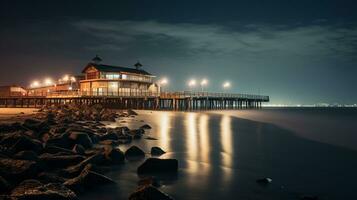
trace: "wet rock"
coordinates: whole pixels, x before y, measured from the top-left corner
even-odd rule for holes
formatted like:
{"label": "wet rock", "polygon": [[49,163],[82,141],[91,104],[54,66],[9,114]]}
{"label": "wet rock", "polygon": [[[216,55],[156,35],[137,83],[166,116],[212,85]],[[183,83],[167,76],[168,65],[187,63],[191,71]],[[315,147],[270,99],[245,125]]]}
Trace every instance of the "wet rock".
{"label": "wet rock", "polygon": [[300,200],[317,200],[320,198],[318,196],[308,195],[304,195],[300,197]]}
{"label": "wet rock", "polygon": [[120,144],[121,144],[123,143],[119,140],[102,140],[104,141],[100,141],[99,144],[112,146],[116,146]]}
{"label": "wet rock", "polygon": [[270,178],[264,178],[256,180],[257,183],[260,184],[266,185],[272,182],[272,179]]}
{"label": "wet rock", "polygon": [[139,186],[142,186],[151,185],[155,187],[160,187],[160,185],[159,180],[158,180],[154,177],[152,176],[148,176],[150,177],[145,177],[140,179],[138,183]]}
{"label": "wet rock", "polygon": [[151,137],[149,136],[144,139],[151,140],[159,140],[157,138]]}
{"label": "wet rock", "polygon": [[24,135],[20,132],[17,132],[8,134],[1,138],[0,145],[6,148],[13,153],[18,153],[16,152],[27,150],[31,150],[37,152],[41,151],[42,149],[42,144],[38,140],[32,139],[29,137]]}
{"label": "wet rock", "polygon": [[175,159],[164,159],[152,158],[148,158],[144,163],[139,166],[137,170],[138,174],[154,173],[169,172],[177,172],[178,170],[178,161]]}
{"label": "wet rock", "polygon": [[43,172],[39,174],[38,175],[36,179],[40,181],[45,184],[50,183],[63,183],[67,180],[65,178],[61,177],[56,174],[47,172]]}
{"label": "wet rock", "polygon": [[79,175],[86,166],[88,166],[88,164],[96,165],[105,163],[106,160],[104,154],[102,153],[98,153],[89,157],[78,164],[73,166],[68,167],[68,168],[61,171],[61,173],[63,176],[70,177],[74,177]]}
{"label": "wet rock", "polygon": [[38,157],[36,153],[32,151],[22,151],[20,152],[19,152],[16,154],[14,156],[15,159],[26,160],[37,161],[38,159]]}
{"label": "wet rock", "polygon": [[138,115],[138,113],[137,113],[133,110],[130,109],[127,111],[128,115]]}
{"label": "wet rock", "polygon": [[15,122],[17,123],[5,124],[0,124],[0,133],[7,133],[19,131],[22,131],[29,130],[27,129],[20,124],[21,123]]}
{"label": "wet rock", "polygon": [[12,182],[16,182],[29,178],[36,176],[40,169],[37,163],[33,161],[23,160],[12,159],[4,158],[0,158],[0,176]]}
{"label": "wet rock", "polygon": [[104,151],[104,155],[106,159],[105,165],[106,164],[120,164],[124,163],[125,158],[124,154],[120,149],[116,148],[108,148]]}
{"label": "wet rock", "polygon": [[159,147],[152,147],[151,150],[151,155],[153,155],[158,156],[167,153],[164,151]]}
{"label": "wet rock", "polygon": [[156,188],[150,185],[146,185],[146,186],[139,187],[135,192],[130,195],[129,200],[173,200],[173,198],[162,192]]}
{"label": "wet rock", "polygon": [[47,140],[46,145],[47,146],[54,146],[67,149],[72,149],[75,144],[72,140],[69,140],[69,135],[66,133],[62,133],[64,134],[58,135]]}
{"label": "wet rock", "polygon": [[38,181],[34,180],[29,180],[22,183],[11,192],[11,196],[15,198],[16,199],[20,199],[53,200],[77,200],[78,198],[75,193],[70,190],[61,184],[56,183],[52,183],[44,185]]}
{"label": "wet rock", "polygon": [[87,168],[89,167],[85,167],[78,177],[76,177],[72,179],[67,180],[64,184],[67,188],[69,188],[77,193],[81,193],[82,192],[86,189],[95,187],[106,184],[114,184],[115,182],[111,179],[105,176],[92,171]]}
{"label": "wet rock", "polygon": [[71,132],[69,135],[69,139],[73,141],[74,144],[79,144],[83,146],[83,147],[87,149],[87,148],[91,148],[93,145],[91,138],[86,134],[88,133],[82,132]]}
{"label": "wet rock", "polygon": [[59,153],[63,155],[65,154],[68,155],[75,155],[76,153],[68,149],[55,146],[51,145],[47,145],[47,147],[46,145],[42,152],[45,153],[53,154],[57,154]]}
{"label": "wet rock", "polygon": [[140,149],[139,147],[135,146],[131,146],[130,148],[126,150],[125,155],[125,157],[143,157],[145,156],[145,152]]}
{"label": "wet rock", "polygon": [[82,145],[78,144],[77,144],[73,147],[72,151],[77,154],[82,155],[86,154],[85,153],[85,149]]}
{"label": "wet rock", "polygon": [[10,185],[4,178],[0,176],[0,192],[5,192],[9,190],[10,189]]}
{"label": "wet rock", "polygon": [[84,160],[85,158],[84,156],[76,155],[66,155],[50,154],[46,153],[39,156],[39,159],[48,166],[51,167],[56,168],[65,167],[77,164]]}
{"label": "wet rock", "polygon": [[139,128],[144,129],[151,129],[152,127],[150,125],[146,124],[144,125],[143,125]]}
{"label": "wet rock", "polygon": [[33,119],[29,118],[24,121],[23,126],[29,129],[39,133],[48,132],[50,129],[48,122],[44,121],[36,120],[38,119]]}
{"label": "wet rock", "polygon": [[100,128],[96,131],[99,133],[102,133],[103,134],[107,132],[107,129],[104,127]]}

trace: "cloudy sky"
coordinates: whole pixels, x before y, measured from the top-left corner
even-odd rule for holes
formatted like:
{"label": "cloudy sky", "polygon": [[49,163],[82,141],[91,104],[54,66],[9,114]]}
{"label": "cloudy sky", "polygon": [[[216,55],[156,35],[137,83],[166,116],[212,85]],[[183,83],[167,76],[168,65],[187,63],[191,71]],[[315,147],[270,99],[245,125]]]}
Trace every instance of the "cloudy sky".
{"label": "cloudy sky", "polygon": [[297,104],[307,104],[323,102],[332,103],[357,103],[357,2],[352,0],[294,0],[206,1],[129,0],[125,1],[44,1],[3,1],[0,8],[0,56],[1,62],[0,85],[19,83],[26,86],[33,80],[48,77],[57,77],[67,73],[80,73],[83,67],[97,54],[103,58],[103,63],[124,66],[131,66],[138,60],[144,65],[144,69],[160,77],[169,77],[169,90],[187,90],[187,80],[194,78],[198,80],[205,78],[209,79],[208,91],[221,91],[222,82],[229,80],[232,84],[231,92],[263,94],[271,95],[272,103]]}

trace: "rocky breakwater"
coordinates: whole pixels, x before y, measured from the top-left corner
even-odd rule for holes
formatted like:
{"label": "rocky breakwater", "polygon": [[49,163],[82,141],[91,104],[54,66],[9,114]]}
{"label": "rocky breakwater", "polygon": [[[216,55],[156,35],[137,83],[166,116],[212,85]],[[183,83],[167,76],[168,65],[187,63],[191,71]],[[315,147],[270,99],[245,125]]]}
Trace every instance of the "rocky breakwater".
{"label": "rocky breakwater", "polygon": [[[121,144],[129,144],[133,140],[141,139],[146,129],[152,128],[147,125],[133,131],[126,127],[107,128],[101,121],[111,121],[136,115],[135,111],[113,111],[103,108],[99,105],[88,106],[63,105],[59,106],[44,107],[31,118],[26,119],[23,123],[0,124],[0,199],[44,199],[48,200],[57,199],[78,199],[79,194],[106,184],[115,184],[114,180],[103,175],[108,166],[121,165],[130,162],[130,158],[140,157],[142,160],[146,155],[142,150],[135,146],[133,146],[123,153],[119,148]],[[173,172],[177,171],[177,160],[170,159],[148,158],[138,169],[138,174],[147,174],[139,183],[138,189],[132,194],[128,194],[129,199],[173,199],[158,189],[160,185],[156,183],[150,174],[158,171],[163,172],[168,171]],[[161,154],[165,152],[154,147],[153,155]]]}

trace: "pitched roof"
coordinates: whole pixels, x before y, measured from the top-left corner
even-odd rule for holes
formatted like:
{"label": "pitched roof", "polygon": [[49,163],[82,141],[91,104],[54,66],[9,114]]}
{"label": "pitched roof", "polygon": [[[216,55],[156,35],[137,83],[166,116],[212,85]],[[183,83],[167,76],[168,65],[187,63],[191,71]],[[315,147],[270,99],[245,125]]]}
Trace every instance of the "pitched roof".
{"label": "pitched roof", "polygon": [[96,68],[98,70],[104,72],[123,72],[139,74],[152,76],[153,75],[141,69],[130,68],[126,67],[116,66],[100,64],[93,63],[89,63],[83,70],[83,74],[87,68],[92,66]]}

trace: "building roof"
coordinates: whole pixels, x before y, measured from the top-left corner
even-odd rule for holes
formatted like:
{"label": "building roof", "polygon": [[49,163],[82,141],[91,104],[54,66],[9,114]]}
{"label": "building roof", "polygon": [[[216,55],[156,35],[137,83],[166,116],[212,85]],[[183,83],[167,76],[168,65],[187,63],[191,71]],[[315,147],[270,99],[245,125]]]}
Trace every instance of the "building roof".
{"label": "building roof", "polygon": [[89,63],[83,70],[82,72],[84,73],[88,67],[93,67],[100,71],[105,72],[123,72],[130,73],[146,75],[151,76],[153,75],[141,69],[130,68],[126,67],[116,66],[100,64],[93,63]]}

